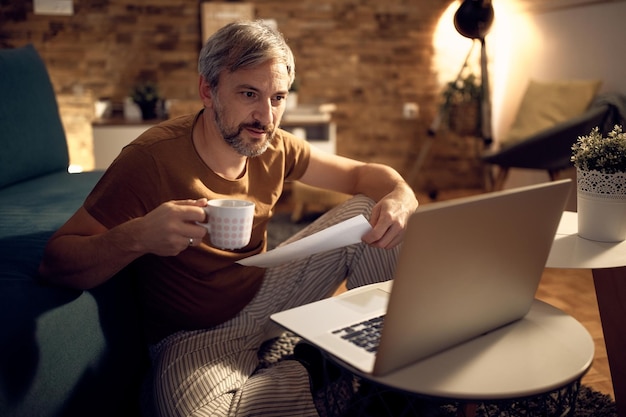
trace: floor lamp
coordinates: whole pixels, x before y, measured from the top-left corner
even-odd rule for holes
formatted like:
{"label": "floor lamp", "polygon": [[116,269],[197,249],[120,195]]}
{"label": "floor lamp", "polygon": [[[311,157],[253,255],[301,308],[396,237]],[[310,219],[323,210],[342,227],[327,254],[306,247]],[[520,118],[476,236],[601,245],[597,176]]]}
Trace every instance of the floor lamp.
{"label": "floor lamp", "polygon": [[483,142],[487,145],[491,144],[492,140],[491,123],[491,105],[489,85],[487,53],[486,54],[485,37],[491,27],[494,17],[494,11],[490,0],[464,0],[454,16],[454,24],[455,28],[461,35],[474,40],[479,40],[481,45],[481,87],[482,91],[481,98],[481,131]]}
{"label": "floor lamp", "polygon": [[[480,42],[481,48],[481,101],[480,106],[481,134],[484,145],[488,146],[492,142],[491,119],[491,103],[489,85],[487,53],[486,54],[485,37],[491,27],[494,17],[494,11],[491,0],[464,0],[454,15],[454,27],[463,36]],[[435,118],[428,131],[429,138],[422,148],[414,164],[408,180],[413,180],[421,168],[429,151],[440,124],[448,110],[447,108],[442,108]],[[460,78],[463,70],[471,54],[471,49],[458,76]],[[436,194],[430,193],[432,199]]]}

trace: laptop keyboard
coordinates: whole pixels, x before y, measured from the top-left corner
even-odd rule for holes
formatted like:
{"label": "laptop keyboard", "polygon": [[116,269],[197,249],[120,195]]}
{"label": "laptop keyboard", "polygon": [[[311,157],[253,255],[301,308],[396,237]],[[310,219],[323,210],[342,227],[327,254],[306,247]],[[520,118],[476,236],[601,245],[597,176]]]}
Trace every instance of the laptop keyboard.
{"label": "laptop keyboard", "polygon": [[369,352],[375,353],[379,344],[384,319],[384,315],[382,315],[377,317],[349,326],[333,331],[332,333],[353,344],[364,349]]}

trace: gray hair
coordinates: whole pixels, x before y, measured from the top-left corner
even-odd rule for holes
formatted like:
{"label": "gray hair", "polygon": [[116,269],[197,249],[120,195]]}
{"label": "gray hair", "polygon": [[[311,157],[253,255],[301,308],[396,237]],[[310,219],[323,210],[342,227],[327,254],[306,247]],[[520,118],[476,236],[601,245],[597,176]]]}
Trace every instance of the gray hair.
{"label": "gray hair", "polygon": [[201,50],[198,63],[198,71],[214,90],[217,86],[220,74],[225,70],[233,72],[239,69],[251,68],[271,60],[276,60],[286,66],[289,77],[289,88],[295,79],[295,62],[293,54],[281,33],[260,21],[243,21],[231,23],[221,28],[209,38]]}

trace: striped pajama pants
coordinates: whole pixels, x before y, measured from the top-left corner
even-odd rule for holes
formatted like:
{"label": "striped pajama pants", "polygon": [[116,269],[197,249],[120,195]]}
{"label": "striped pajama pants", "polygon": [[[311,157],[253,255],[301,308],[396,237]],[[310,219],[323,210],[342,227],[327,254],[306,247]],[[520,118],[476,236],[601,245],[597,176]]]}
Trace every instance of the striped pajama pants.
{"label": "striped pajama pants", "polygon": [[[263,284],[255,298],[234,318],[216,327],[204,330],[177,332],[151,347],[152,371],[148,385],[150,416],[318,416],[312,398],[307,370],[299,363],[292,360],[282,361],[271,367],[258,371],[258,351],[262,343],[278,334],[277,329],[269,320],[270,314],[330,296],[346,278],[348,289],[392,278],[399,248],[391,250],[377,249],[361,243],[267,269]],[[368,219],[374,203],[366,197],[358,196],[322,215],[312,224],[287,241],[293,241],[359,214],[364,214]]]}

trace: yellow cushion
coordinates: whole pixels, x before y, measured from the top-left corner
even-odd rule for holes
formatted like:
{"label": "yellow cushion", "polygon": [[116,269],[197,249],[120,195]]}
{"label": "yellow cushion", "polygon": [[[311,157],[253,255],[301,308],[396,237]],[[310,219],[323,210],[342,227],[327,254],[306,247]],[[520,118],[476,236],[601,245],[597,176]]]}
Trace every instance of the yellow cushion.
{"label": "yellow cushion", "polygon": [[524,95],[515,119],[510,130],[501,142],[504,147],[519,142],[540,131],[551,127],[581,114],[588,108],[601,84],[599,80],[577,80],[546,82],[531,80]]}

